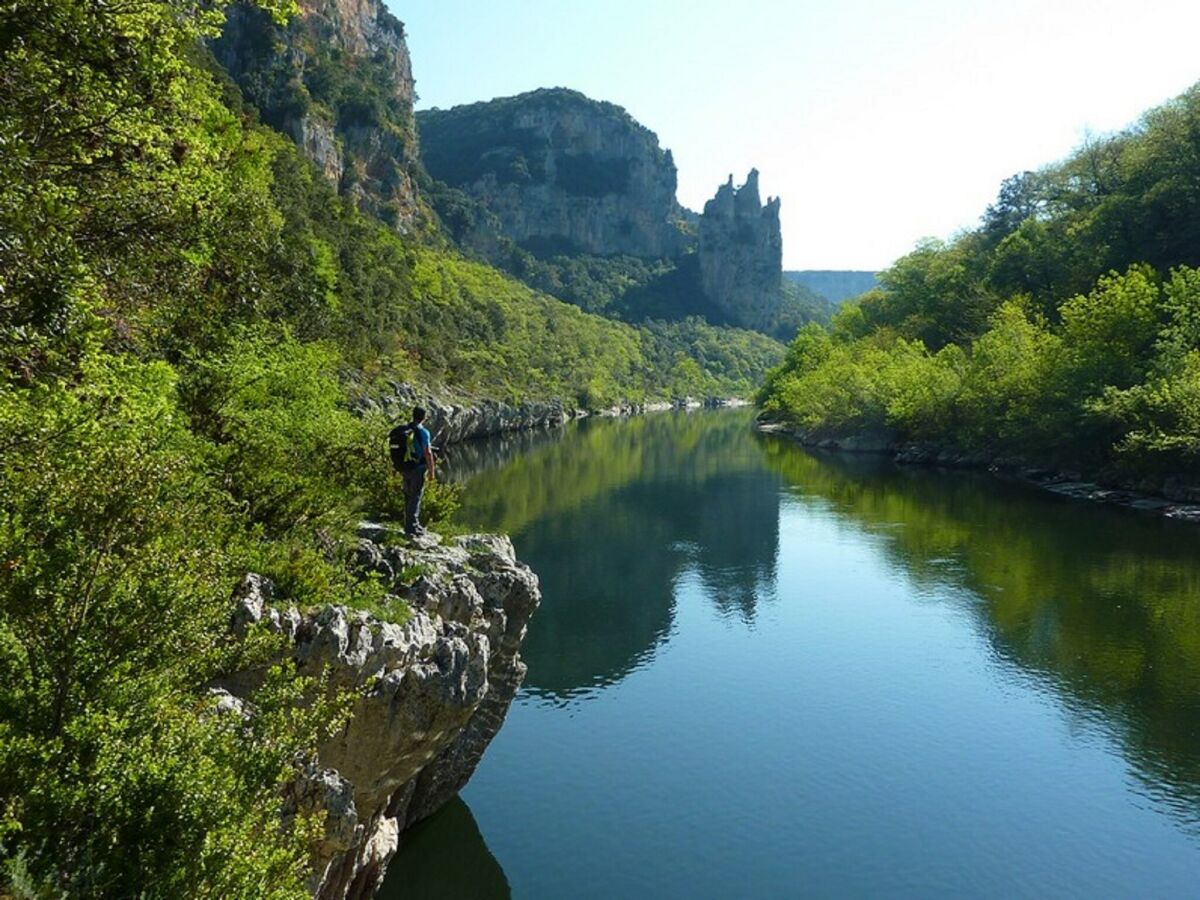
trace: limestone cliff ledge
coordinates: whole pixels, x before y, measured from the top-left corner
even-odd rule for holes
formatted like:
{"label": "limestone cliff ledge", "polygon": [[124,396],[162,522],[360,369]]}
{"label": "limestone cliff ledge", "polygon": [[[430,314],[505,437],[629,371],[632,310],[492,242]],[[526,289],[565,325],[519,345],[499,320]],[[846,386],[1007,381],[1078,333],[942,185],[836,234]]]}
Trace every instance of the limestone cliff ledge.
{"label": "limestone cliff ledge", "polygon": [[676,397],[669,400],[622,401],[609,407],[586,409],[573,408],[556,401],[527,401],[516,404],[418,388],[410,384],[393,381],[384,389],[367,390],[359,387],[351,408],[358,413],[380,412],[395,422],[407,421],[413,407],[419,405],[427,410],[426,424],[432,435],[435,446],[440,447],[478,438],[542,428],[560,427],[570,421],[591,416],[622,417],[676,409],[689,410],[704,408],[735,408],[749,405],[748,401],[735,397]]}
{"label": "limestone cliff ledge", "polygon": [[[444,542],[435,535],[388,546],[386,529],[368,525],[362,529],[355,562],[360,571],[377,573],[413,610],[405,624],[394,624],[343,606],[329,606],[306,613],[273,605],[270,581],[250,574],[238,591],[232,625],[238,634],[260,624],[286,636],[288,649],[304,674],[328,670],[332,687],[354,692],[352,716],[347,726],[319,748],[317,762],[304,770],[285,795],[283,813],[326,811],[324,837],[312,851],[310,889],[321,900],[368,898],[378,889],[406,828],[437,810],[466,784],[502,723],[527,670],[519,655],[530,617],[541,601],[537,576],[517,558],[508,537],[473,534]],[[255,679],[250,673],[215,688],[226,708],[241,709],[238,697]],[[401,582],[415,571],[423,573],[414,582]]]}

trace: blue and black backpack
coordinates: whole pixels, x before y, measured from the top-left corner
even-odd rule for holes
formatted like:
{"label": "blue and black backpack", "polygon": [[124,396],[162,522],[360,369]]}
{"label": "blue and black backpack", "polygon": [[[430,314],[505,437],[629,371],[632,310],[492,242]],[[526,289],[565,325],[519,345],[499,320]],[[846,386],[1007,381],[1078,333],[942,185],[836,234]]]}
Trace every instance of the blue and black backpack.
{"label": "blue and black backpack", "polygon": [[411,422],[397,426],[390,431],[388,437],[390,457],[394,468],[398,471],[414,470],[419,465],[420,461],[416,440],[417,426]]}

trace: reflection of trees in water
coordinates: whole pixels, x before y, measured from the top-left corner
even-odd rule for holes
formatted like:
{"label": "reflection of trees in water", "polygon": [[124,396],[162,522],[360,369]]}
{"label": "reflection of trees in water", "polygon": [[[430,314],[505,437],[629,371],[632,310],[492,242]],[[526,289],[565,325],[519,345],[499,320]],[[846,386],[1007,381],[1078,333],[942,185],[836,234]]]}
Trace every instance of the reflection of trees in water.
{"label": "reflection of trees in water", "polygon": [[567,428],[551,427],[531,429],[461,442],[441,449],[444,460],[442,468],[447,476],[456,481],[466,481],[485,472],[499,468],[516,458],[533,452],[539,448],[559,442],[572,430],[573,426]]}
{"label": "reflection of trees in water", "polygon": [[1192,526],[1051,497],[1023,485],[1006,484],[990,476],[949,475],[844,456],[812,456],[788,442],[767,438],[761,442],[768,461],[803,497],[880,536],[882,551],[916,583],[958,585],[983,602],[972,604],[999,655],[1049,680],[1067,704],[1098,717],[1118,739],[1136,772],[1189,826],[1198,824],[1196,804],[1200,799],[1200,557],[1200,533]]}
{"label": "reflection of trees in water", "polygon": [[779,491],[778,479],[768,474],[747,474],[714,481],[706,492],[701,503],[696,542],[703,550],[698,556],[697,565],[707,593],[722,612],[736,615],[748,622],[753,621],[757,604],[765,598],[774,596],[778,547]]}
{"label": "reflection of trees in water", "polygon": [[587,419],[561,429],[468,442],[452,448],[456,477],[485,468],[479,477],[468,477],[462,519],[467,523],[517,533],[531,522],[572,509],[596,497],[636,481],[698,480],[739,471],[763,471],[762,456],[748,437],[752,416],[744,411],[701,411],[650,414],[621,420]]}
{"label": "reflection of trees in water", "polygon": [[544,599],[522,647],[522,657],[530,666],[525,686],[561,699],[616,681],[638,666],[668,634],[673,616],[672,578],[682,561],[667,532],[616,498],[605,498],[581,510],[576,510],[535,523],[519,539],[520,554],[540,575]]}
{"label": "reflection of trees in water", "polygon": [[560,698],[616,681],[638,666],[669,633],[673,616],[674,584],[681,571],[693,565],[720,610],[752,620],[756,603],[772,589],[778,540],[778,476],[763,469],[763,458],[750,435],[750,414],[724,411],[714,413],[662,414],[617,421],[585,422],[567,430],[560,441],[540,441],[501,466],[493,465],[467,483],[463,518],[470,524],[513,532],[521,556],[539,573],[545,598],[522,649],[530,668],[527,686]]}
{"label": "reflection of trees in water", "polygon": [[421,898],[425,900],[506,900],[512,895],[504,871],[487,846],[469,808],[461,798],[456,797],[429,819],[403,834],[399,854],[389,867],[383,886],[376,896],[376,900],[398,900],[402,898]]}

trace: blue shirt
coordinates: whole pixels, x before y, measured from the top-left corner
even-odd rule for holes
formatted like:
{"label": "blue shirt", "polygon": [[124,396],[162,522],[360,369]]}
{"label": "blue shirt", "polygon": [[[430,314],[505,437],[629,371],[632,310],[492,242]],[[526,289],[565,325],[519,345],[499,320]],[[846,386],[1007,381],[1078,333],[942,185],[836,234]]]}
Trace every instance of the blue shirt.
{"label": "blue shirt", "polygon": [[430,433],[424,425],[418,424],[414,430],[414,448],[417,458],[418,468],[427,468],[426,457],[426,452],[429,448],[431,444],[431,440]]}

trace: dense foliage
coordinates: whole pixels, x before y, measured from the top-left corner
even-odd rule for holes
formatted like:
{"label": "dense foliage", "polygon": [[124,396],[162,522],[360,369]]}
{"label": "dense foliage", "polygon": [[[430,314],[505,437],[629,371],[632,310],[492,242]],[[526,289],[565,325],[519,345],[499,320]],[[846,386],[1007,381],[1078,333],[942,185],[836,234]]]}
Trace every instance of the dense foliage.
{"label": "dense foliage", "polygon": [[769,376],[758,398],[768,411],[818,434],[881,433],[943,446],[1156,479],[1174,474],[1195,477],[1200,459],[1200,307],[1200,253],[1200,86],[1146,115],[1135,129],[1087,145],[1064,163],[1007,180],[979,229],[946,244],[929,240],[880,275],[881,286],[838,312],[829,329],[807,326],[790,345],[786,362]]}
{"label": "dense foliage", "polygon": [[[33,0],[0,6],[0,894],[7,896],[304,897],[308,847],[323,827],[318,818],[283,814],[284,786],[343,714],[314,671],[301,676],[279,660],[277,641],[265,629],[235,641],[230,633],[231,593],[248,570],[270,576],[279,602],[305,608],[336,601],[402,620],[407,611],[370,582],[356,582],[346,564],[360,515],[396,515],[399,486],[383,452],[387,420],[350,414],[347,387],[385,378],[444,383],[507,399],[556,397],[591,406],[654,394],[747,391],[780,356],[780,345],[758,335],[717,331],[697,321],[633,327],[589,314],[447,250],[428,234],[405,237],[340,196],[284,137],[266,127],[204,47],[224,21],[220,5],[183,0],[98,4],[81,0]],[[305,70],[307,82],[266,81],[316,114],[392,127],[395,110],[361,70],[341,70],[334,54]],[[242,712],[223,709],[208,688],[247,666],[262,671],[262,683]],[[433,489],[426,511],[436,518],[453,510],[453,490]],[[295,11],[285,0],[263,0],[254,16],[284,18]],[[268,35],[278,26],[255,17]]]}

